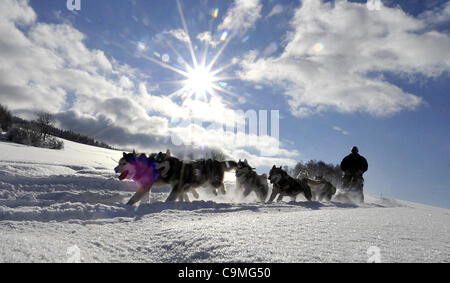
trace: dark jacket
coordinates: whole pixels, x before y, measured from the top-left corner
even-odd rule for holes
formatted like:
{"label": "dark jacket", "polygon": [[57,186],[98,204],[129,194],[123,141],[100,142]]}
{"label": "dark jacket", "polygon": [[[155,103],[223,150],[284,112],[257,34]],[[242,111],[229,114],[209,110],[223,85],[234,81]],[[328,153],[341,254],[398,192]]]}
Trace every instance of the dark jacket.
{"label": "dark jacket", "polygon": [[351,154],[345,157],[342,161],[340,165],[341,170],[345,172],[346,171],[356,172],[357,171],[362,171],[362,173],[366,172],[368,169],[368,164],[366,159],[362,156],[357,153],[351,153]]}

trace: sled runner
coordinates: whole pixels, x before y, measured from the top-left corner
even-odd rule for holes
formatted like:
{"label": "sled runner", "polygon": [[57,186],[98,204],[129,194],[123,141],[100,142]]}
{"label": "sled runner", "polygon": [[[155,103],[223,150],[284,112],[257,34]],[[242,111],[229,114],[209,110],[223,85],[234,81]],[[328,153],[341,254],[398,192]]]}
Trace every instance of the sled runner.
{"label": "sled runner", "polygon": [[354,203],[359,204],[364,202],[364,197],[363,190],[364,180],[362,176],[351,176],[353,177],[344,180],[342,189],[338,190],[334,196],[333,200],[341,202]]}

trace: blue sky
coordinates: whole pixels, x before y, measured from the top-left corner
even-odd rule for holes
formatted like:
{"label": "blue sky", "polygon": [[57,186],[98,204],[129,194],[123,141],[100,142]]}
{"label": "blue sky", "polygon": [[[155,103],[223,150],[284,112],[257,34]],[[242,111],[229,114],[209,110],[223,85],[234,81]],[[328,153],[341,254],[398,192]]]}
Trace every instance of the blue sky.
{"label": "blue sky", "polygon": [[223,1],[179,1],[196,58],[201,59],[208,45],[207,62],[220,53],[213,70],[227,66],[216,83],[225,89],[201,99],[178,92],[185,84],[178,82],[187,78],[170,68],[185,70],[183,61],[193,65],[186,34],[176,1],[131,1],[81,0],[81,11],[68,11],[65,0],[41,0],[37,1],[3,1],[2,11],[10,11],[1,30],[0,58],[7,62],[1,70],[4,79],[0,80],[1,100],[18,115],[31,118],[34,112],[43,108],[55,114],[60,126],[93,135],[98,139],[120,146],[145,150],[160,150],[171,146],[169,136],[185,137],[187,128],[173,122],[175,118],[187,119],[187,113],[211,122],[236,118],[234,110],[280,110],[280,153],[276,156],[261,156],[259,150],[264,151],[273,140],[269,137],[243,146],[236,145],[232,140],[217,138],[217,132],[205,129],[199,131],[196,147],[218,147],[234,158],[248,158],[260,172],[265,172],[272,164],[293,166],[296,161],[315,159],[337,164],[356,144],[369,163],[369,170],[366,175],[366,188],[370,193],[450,208],[450,129],[449,125],[450,5],[448,1],[383,1],[380,10],[369,10],[364,1],[291,1],[271,0]]}

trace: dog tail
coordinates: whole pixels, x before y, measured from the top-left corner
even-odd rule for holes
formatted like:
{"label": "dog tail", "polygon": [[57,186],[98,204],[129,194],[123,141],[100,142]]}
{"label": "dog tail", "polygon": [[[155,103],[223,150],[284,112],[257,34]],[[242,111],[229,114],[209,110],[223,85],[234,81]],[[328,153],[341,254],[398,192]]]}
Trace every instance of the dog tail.
{"label": "dog tail", "polygon": [[235,170],[237,167],[237,163],[234,161],[222,161],[220,162],[222,167],[224,171],[228,171]]}

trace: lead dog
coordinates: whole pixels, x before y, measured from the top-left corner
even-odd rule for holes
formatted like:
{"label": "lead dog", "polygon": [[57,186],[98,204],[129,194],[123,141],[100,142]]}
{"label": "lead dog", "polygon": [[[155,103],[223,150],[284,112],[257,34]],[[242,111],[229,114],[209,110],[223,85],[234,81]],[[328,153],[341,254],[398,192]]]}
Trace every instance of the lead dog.
{"label": "lead dog", "polygon": [[298,194],[302,193],[309,202],[312,198],[311,190],[306,180],[304,179],[301,180],[295,179],[290,176],[280,167],[278,168],[274,165],[269,173],[269,181],[273,184],[273,188],[271,196],[269,202],[273,201],[278,194],[279,196],[277,202],[281,201],[284,196],[289,196],[294,201]]}
{"label": "lead dog", "polygon": [[124,152],[123,157],[119,160],[118,165],[114,170],[116,173],[120,174],[118,178],[121,180],[127,179],[135,181],[138,187],[138,189],[134,196],[128,201],[127,205],[133,205],[142,199],[148,200],[150,191],[155,182],[159,176],[159,172],[154,157],[147,157],[144,153],[137,154],[133,151],[134,152],[128,154]]}
{"label": "lead dog", "polygon": [[269,188],[268,189],[267,174],[259,175],[257,174],[252,167],[248,164],[247,160],[242,161],[240,159],[237,164],[236,173],[235,171],[236,177],[236,186],[238,190],[244,189],[244,197],[248,196],[253,190],[258,197],[260,201],[264,203],[267,197]]}

